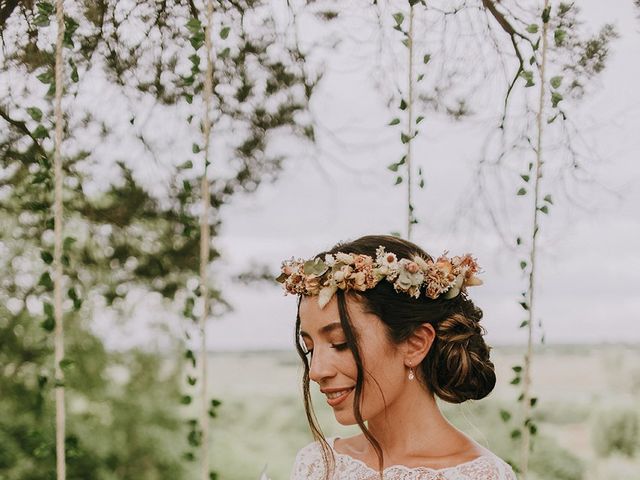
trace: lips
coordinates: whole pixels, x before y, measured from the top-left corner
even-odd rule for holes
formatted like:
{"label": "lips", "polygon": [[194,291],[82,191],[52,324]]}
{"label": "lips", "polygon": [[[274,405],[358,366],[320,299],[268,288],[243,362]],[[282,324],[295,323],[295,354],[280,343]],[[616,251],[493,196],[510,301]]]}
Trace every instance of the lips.
{"label": "lips", "polygon": [[344,389],[340,391],[334,392],[324,392],[327,396],[327,402],[330,406],[334,407],[338,405],[344,401],[350,394],[354,390],[354,386],[350,388]]}

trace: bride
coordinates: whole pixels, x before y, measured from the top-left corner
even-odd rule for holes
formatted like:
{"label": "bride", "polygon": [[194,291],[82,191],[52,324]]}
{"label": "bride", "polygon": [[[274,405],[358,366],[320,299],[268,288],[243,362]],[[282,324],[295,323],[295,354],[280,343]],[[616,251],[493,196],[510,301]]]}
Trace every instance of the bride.
{"label": "bride", "polygon": [[[315,441],[298,451],[291,473],[291,480],[354,480],[395,479],[516,480],[515,474],[508,464],[450,424],[440,411],[434,396],[451,403],[484,398],[494,389],[496,378],[480,322],[482,313],[467,296],[466,287],[483,283],[475,276],[479,268],[472,256],[433,258],[414,243],[391,236],[366,236],[347,243],[341,243],[307,261],[291,259],[282,263],[282,273],[278,278],[287,293],[298,294],[298,313],[296,321],[296,347],[304,365],[303,383],[305,410]],[[311,406],[309,380],[316,382],[341,425],[358,424],[362,433],[349,438],[323,437]]]}

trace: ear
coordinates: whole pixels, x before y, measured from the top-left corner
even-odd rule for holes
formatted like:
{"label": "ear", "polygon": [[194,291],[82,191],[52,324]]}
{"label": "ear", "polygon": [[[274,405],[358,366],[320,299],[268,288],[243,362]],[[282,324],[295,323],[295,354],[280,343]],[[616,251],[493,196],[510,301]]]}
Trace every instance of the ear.
{"label": "ear", "polygon": [[424,323],[419,326],[405,342],[405,361],[408,365],[415,366],[421,363],[429,351],[435,339],[436,335],[434,327],[428,323]]}

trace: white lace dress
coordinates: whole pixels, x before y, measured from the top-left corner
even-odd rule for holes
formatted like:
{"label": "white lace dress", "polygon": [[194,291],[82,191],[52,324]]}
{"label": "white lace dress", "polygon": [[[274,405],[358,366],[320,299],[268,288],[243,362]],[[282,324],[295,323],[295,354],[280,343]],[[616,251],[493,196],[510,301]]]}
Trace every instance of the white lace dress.
{"label": "white lace dress", "polygon": [[[441,469],[436,469],[425,467],[410,468],[402,465],[393,465],[384,469],[383,474],[384,480],[517,480],[511,466],[492,452],[455,466]],[[298,452],[292,470],[290,480],[323,480],[325,471],[320,444],[317,440],[309,444]],[[368,466],[363,462],[345,454],[338,453],[334,448],[335,439],[340,437],[330,437],[326,439],[335,455],[336,463],[335,472],[331,480],[379,480],[378,472]]]}

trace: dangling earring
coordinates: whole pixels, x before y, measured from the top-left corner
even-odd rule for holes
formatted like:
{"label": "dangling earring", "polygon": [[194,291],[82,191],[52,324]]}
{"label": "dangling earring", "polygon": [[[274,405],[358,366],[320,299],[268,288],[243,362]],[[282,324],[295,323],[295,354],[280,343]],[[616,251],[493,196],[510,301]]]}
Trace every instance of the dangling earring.
{"label": "dangling earring", "polygon": [[411,363],[409,363],[410,367],[410,371],[408,376],[409,380],[413,380],[415,377],[413,369],[411,366]]}

